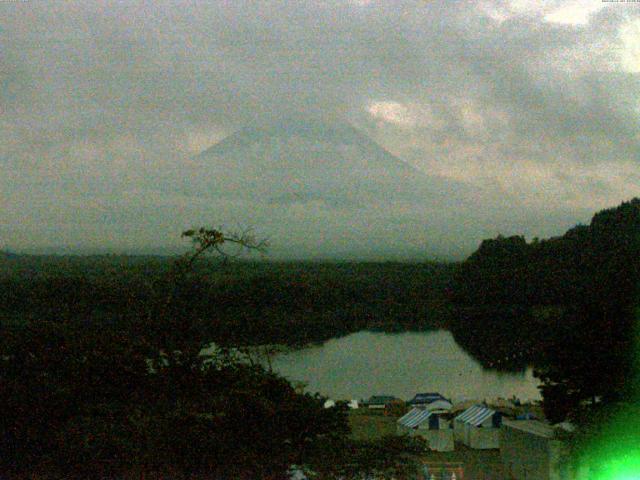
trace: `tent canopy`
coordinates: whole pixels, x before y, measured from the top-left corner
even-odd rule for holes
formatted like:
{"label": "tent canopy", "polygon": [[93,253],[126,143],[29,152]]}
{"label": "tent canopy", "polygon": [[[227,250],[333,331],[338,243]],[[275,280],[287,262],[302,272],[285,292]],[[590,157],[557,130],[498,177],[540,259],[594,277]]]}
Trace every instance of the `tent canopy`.
{"label": "tent canopy", "polygon": [[496,412],[490,408],[480,405],[474,405],[466,410],[455,418],[456,422],[457,421],[475,426],[480,426],[484,421],[493,416]]}
{"label": "tent canopy", "polygon": [[397,421],[399,424],[409,428],[414,428],[420,425],[428,420],[432,413],[430,411],[414,408],[406,414]]}

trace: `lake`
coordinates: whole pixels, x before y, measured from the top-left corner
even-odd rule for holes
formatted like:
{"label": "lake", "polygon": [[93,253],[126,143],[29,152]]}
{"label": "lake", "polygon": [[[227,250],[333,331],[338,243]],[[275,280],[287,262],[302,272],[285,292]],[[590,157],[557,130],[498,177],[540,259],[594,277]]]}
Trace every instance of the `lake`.
{"label": "lake", "polygon": [[337,399],[366,398],[376,394],[388,394],[409,400],[418,392],[437,391],[454,400],[509,398],[514,395],[522,400],[539,400],[540,396],[537,386],[539,382],[533,376],[531,368],[521,373],[502,373],[485,369],[459,346],[448,331],[439,330],[427,332],[391,334],[387,333],[359,332],[318,345],[276,355],[272,361],[273,368],[291,381],[303,381],[308,384],[307,390]]}

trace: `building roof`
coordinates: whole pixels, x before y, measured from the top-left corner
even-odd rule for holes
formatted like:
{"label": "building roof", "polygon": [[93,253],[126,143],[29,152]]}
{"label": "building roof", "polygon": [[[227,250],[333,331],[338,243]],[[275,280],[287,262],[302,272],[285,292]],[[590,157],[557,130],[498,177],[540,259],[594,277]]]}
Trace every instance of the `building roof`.
{"label": "building roof", "polygon": [[480,405],[474,405],[466,410],[455,418],[455,420],[475,426],[481,425],[484,421],[493,416],[496,412],[490,408]]}
{"label": "building roof", "polygon": [[466,410],[470,407],[474,405],[478,404],[481,402],[480,401],[476,399],[474,400],[468,400],[457,402],[453,405],[452,410],[453,413],[460,413]]}
{"label": "building roof", "polygon": [[504,420],[503,425],[510,428],[516,429],[529,434],[546,438],[554,438],[554,428],[549,424],[536,420]]}
{"label": "building roof", "polygon": [[452,408],[452,404],[448,400],[444,400],[440,399],[442,400],[437,400],[430,403],[425,407],[426,409],[431,411],[435,411],[439,410],[449,412]]}
{"label": "building roof", "polygon": [[435,392],[429,392],[425,393],[417,393],[414,398],[409,401],[410,404],[416,404],[418,403],[423,404],[427,404],[437,400],[446,400],[444,396],[439,393]]}
{"label": "building roof", "polygon": [[422,410],[417,408],[414,408],[402,417],[398,419],[397,423],[410,428],[414,428],[425,422],[431,416],[432,412],[426,410]]}
{"label": "building roof", "polygon": [[395,397],[387,395],[380,395],[376,396],[371,396],[367,403],[370,404],[385,404],[397,400]]}

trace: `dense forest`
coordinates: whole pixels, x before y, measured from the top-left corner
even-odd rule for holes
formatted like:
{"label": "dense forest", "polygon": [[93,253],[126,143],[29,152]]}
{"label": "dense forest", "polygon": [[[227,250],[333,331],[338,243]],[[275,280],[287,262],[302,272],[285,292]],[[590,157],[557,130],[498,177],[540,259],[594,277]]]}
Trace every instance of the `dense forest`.
{"label": "dense forest", "polygon": [[[438,328],[446,325],[448,311],[445,290],[455,266],[436,263],[407,264],[397,263],[303,263],[244,261],[223,262],[208,258],[194,264],[194,273],[175,294],[189,312],[201,319],[201,325],[216,342],[249,345],[278,343],[292,346],[321,341],[364,329],[398,331]],[[7,324],[18,325],[33,320],[77,317],[86,322],[113,323],[126,322],[129,317],[138,315],[151,297],[166,286],[166,275],[174,259],[165,257],[93,256],[95,257],[5,255],[0,261],[0,318]]]}
{"label": "dense forest", "polygon": [[[449,328],[458,342],[487,367],[510,370],[532,365],[541,381],[545,412],[552,422],[569,419],[580,424],[584,432],[598,432],[613,412],[624,412],[618,418],[636,418],[623,407],[639,397],[634,376],[636,321],[640,281],[640,198],[596,214],[589,225],[579,225],[559,237],[529,242],[518,235],[487,240],[462,264],[228,262],[204,257],[185,263],[185,258],[110,256],[95,257],[0,255],[0,382],[0,405],[3,409],[0,468],[7,478],[21,478],[24,473],[54,472],[49,478],[134,476],[149,471],[182,479],[199,472],[209,479],[212,471],[219,478],[286,478],[288,465],[306,463],[318,471],[328,466],[323,458],[336,457],[327,476],[346,471],[357,477],[363,469],[402,468],[397,452],[423,446],[403,444],[367,445],[349,440],[344,412],[322,410],[322,398],[296,392],[286,380],[248,359],[238,359],[238,347],[276,343],[297,346],[370,328],[389,332]],[[201,229],[205,249],[221,239],[219,231]],[[220,347],[208,360],[199,354],[213,340]]]}
{"label": "dense forest", "polygon": [[[332,263],[247,261],[224,262],[206,258],[193,265],[194,274],[174,292],[175,300],[197,318],[209,337],[220,343],[251,345],[279,343],[294,346],[324,340],[365,329],[389,332],[449,328],[458,342],[488,368],[515,370],[542,362],[558,335],[586,328],[577,326],[578,318],[605,309],[610,319],[634,297],[638,276],[638,213],[640,200],[634,200],[596,214],[590,225],[578,225],[559,237],[528,242],[522,236],[502,237],[483,241],[477,251],[461,264],[423,263]],[[175,258],[147,256],[33,256],[4,253],[0,254],[0,318],[5,326],[17,326],[33,320],[77,317],[83,321],[110,324],[125,323],[140,312],[154,295],[167,288],[166,277]]]}
{"label": "dense forest", "polygon": [[[212,294],[231,272],[215,269],[216,278],[208,278],[211,265],[203,261],[194,269],[196,257],[235,237],[202,228],[194,235],[196,248],[179,259],[118,259],[28,258],[5,255],[4,316],[0,331],[0,476],[9,479],[39,478],[44,479],[141,479],[289,479],[292,466],[313,471],[315,478],[359,478],[384,472],[398,477],[417,467],[405,461],[404,455],[424,451],[425,443],[415,439],[390,437],[375,443],[350,438],[345,406],[325,410],[323,397],[297,391],[288,381],[261,364],[243,347],[244,343],[212,328],[222,317],[212,315]],[[264,270],[260,271],[250,289],[264,289]],[[220,345],[205,356],[201,352],[213,339]],[[256,265],[244,264],[236,267],[253,271]],[[216,301],[229,296],[219,292]],[[252,242],[240,240],[249,249]]]}
{"label": "dense forest", "polygon": [[559,421],[570,415],[577,415],[585,404],[607,403],[632,398],[635,331],[634,327],[640,282],[640,199],[634,199],[615,208],[604,210],[596,214],[589,225],[578,225],[560,237],[528,243],[521,236],[503,237],[483,241],[478,250],[467,259],[456,272],[451,296],[456,310],[450,326],[457,341],[488,365],[496,364],[500,358],[507,359],[503,364],[509,367],[533,364],[543,382],[542,390],[549,418]]}

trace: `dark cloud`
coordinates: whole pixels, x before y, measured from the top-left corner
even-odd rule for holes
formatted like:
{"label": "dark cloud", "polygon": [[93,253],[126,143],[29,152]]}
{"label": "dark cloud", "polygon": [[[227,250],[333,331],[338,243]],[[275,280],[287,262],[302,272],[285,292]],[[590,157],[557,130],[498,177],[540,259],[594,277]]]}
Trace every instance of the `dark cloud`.
{"label": "dark cloud", "polygon": [[[203,215],[211,206],[205,200],[175,192],[174,184],[189,181],[191,157],[240,127],[300,113],[351,122],[394,153],[424,171],[473,184],[485,192],[477,207],[483,219],[465,218],[459,221],[469,227],[460,232],[442,223],[440,237],[464,250],[498,229],[504,233],[553,234],[578,221],[587,221],[589,213],[639,193],[637,169],[640,158],[640,41],[633,37],[633,28],[640,29],[640,9],[631,4],[598,4],[590,0],[569,2],[380,0],[266,1],[221,1],[211,2],[0,2],[0,78],[2,115],[0,119],[0,194],[6,199],[0,215],[0,242],[31,248],[68,243],[96,245],[106,237],[113,245],[136,247]],[[450,216],[453,222],[456,205],[452,202]]]}

